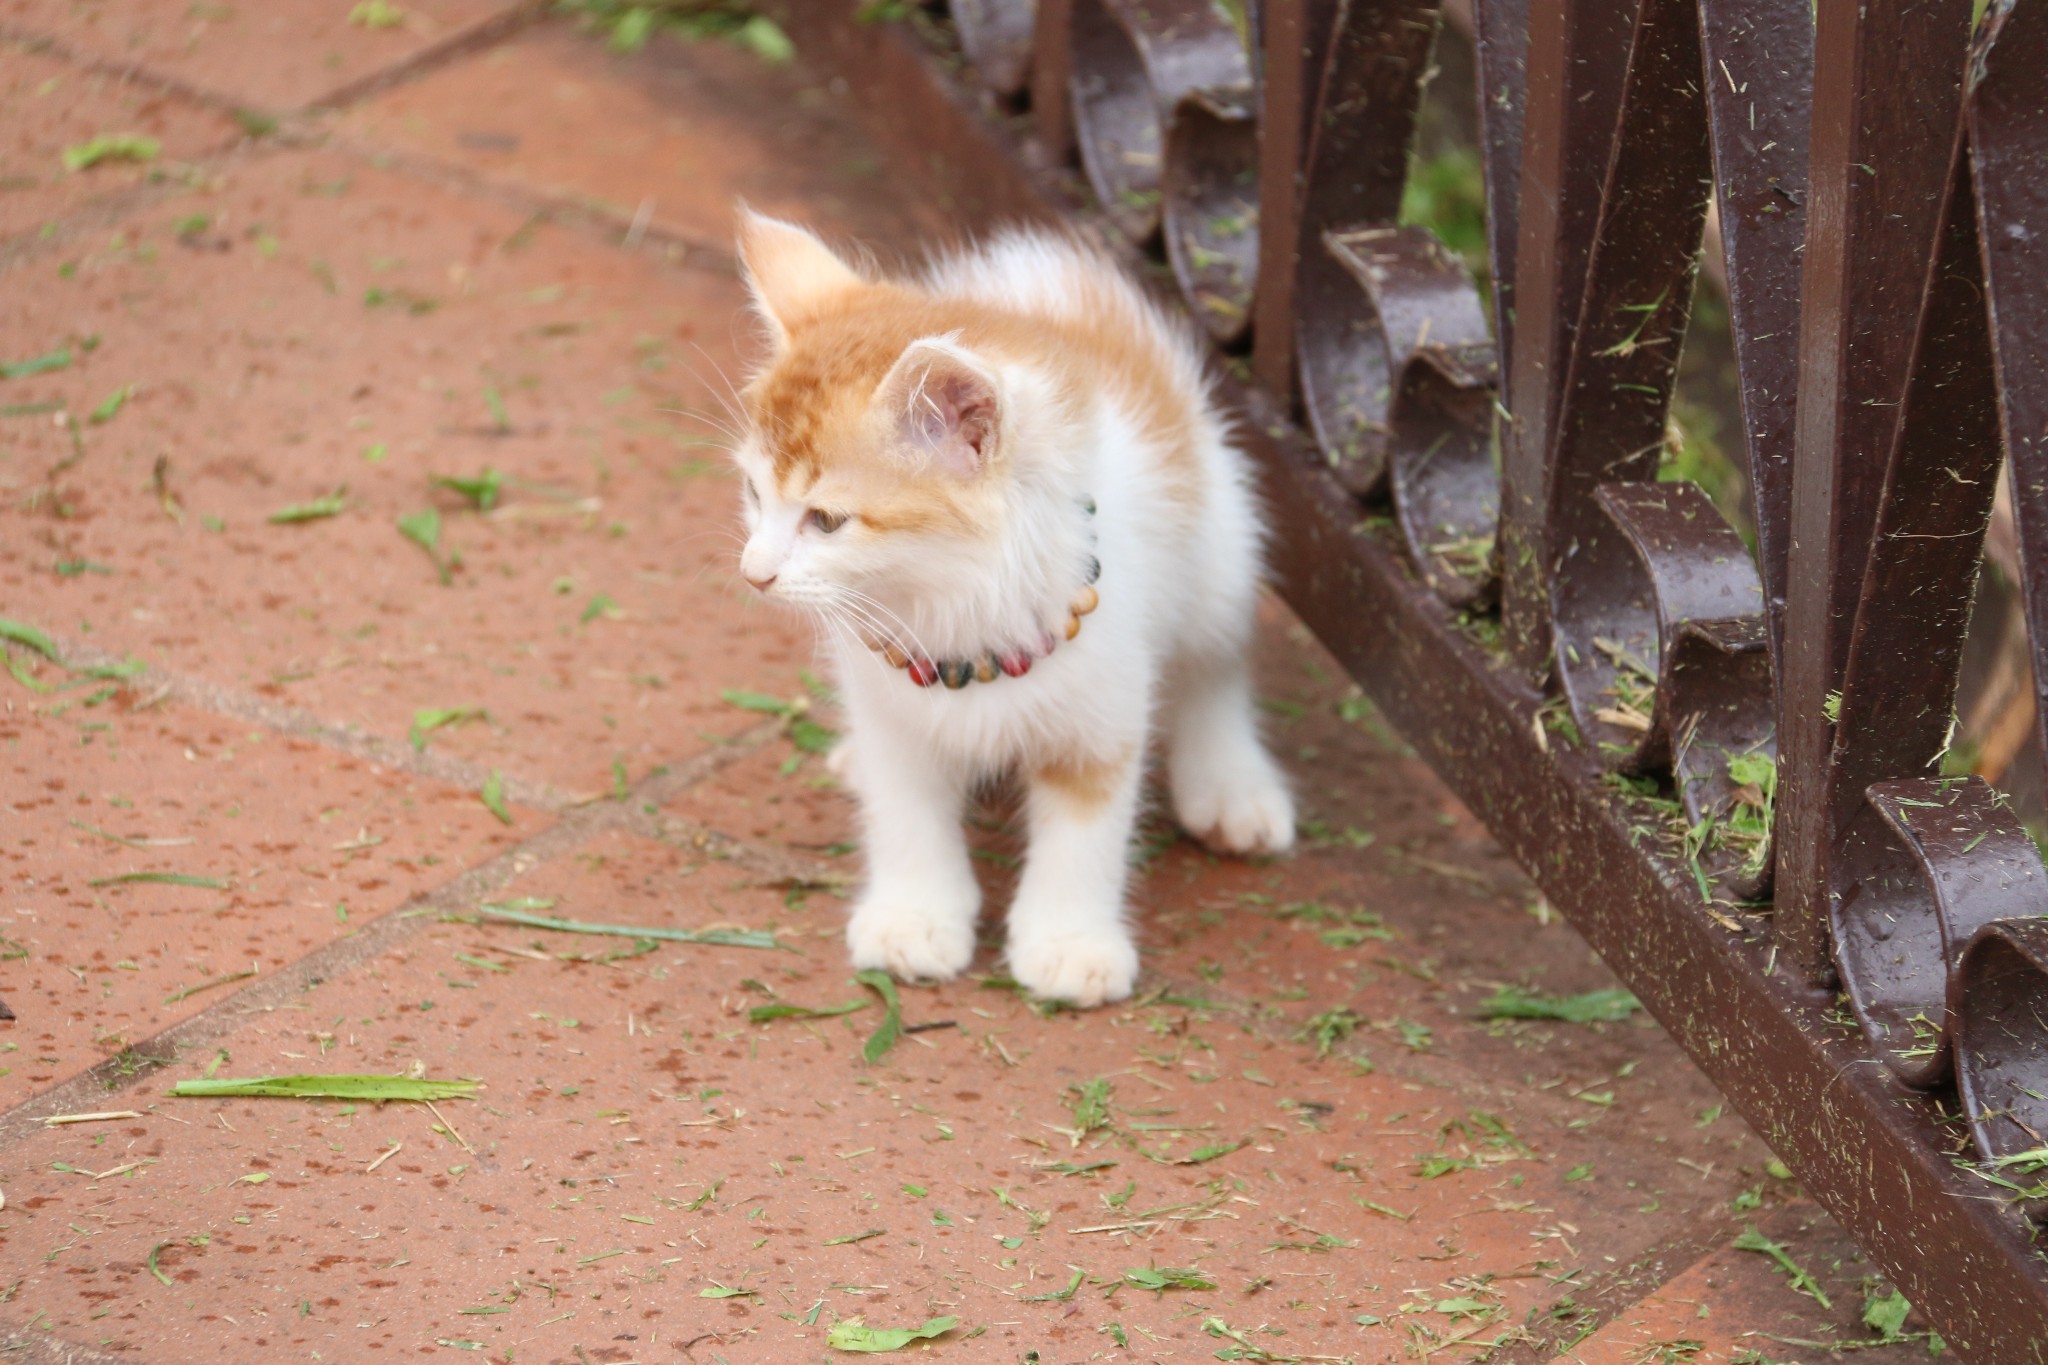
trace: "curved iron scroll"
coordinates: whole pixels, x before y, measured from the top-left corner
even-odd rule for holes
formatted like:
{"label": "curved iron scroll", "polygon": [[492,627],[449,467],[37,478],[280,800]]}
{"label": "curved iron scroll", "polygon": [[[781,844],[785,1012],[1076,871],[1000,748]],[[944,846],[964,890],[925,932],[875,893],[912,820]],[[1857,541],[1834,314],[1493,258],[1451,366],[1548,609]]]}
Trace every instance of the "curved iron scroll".
{"label": "curved iron scroll", "polygon": [[1084,170],[1104,210],[1120,230],[1135,242],[1147,243],[1158,233],[1166,119],[1184,96],[1203,88],[1250,91],[1250,68],[1242,39],[1216,7],[1203,0],[1152,0],[1140,6],[1125,0],[1075,0],[1072,31],[1072,94],[1076,134]]}
{"label": "curved iron scroll", "polygon": [[1173,111],[1165,138],[1162,191],[1165,245],[1176,280],[1195,317],[1219,345],[1234,345],[1248,334],[1259,259],[1258,139],[1253,100],[1249,88],[1206,88],[1184,95]]}
{"label": "curved iron scroll", "polygon": [[[1965,947],[1958,967],[1951,975],[1951,1031],[1960,1096],[1978,1154],[1989,1163],[2042,1149],[2048,1130],[2048,1093],[2039,1082],[2048,1071],[2048,1028],[2041,1016],[2041,1002],[2048,997],[2048,921],[2034,919],[1999,920],[1980,929]],[[2039,1218],[2039,1197],[2031,1201]]]}
{"label": "curved iron scroll", "polygon": [[[1558,597],[1559,670],[1581,731],[1614,746],[1625,769],[1640,773],[1671,771],[1691,831],[1693,861],[1707,881],[1738,900],[1758,896],[1767,884],[1770,861],[1767,837],[1776,755],[1762,586],[1746,547],[1699,487],[1690,483],[1610,483],[1599,486],[1595,498],[1621,537],[1604,537],[1584,551],[1606,556],[1572,577],[1579,591]],[[1742,759],[1767,760],[1759,774],[1745,772]]]}
{"label": "curved iron scroll", "polygon": [[1324,235],[1317,270],[1304,261],[1303,278],[1318,306],[1299,314],[1301,383],[1312,426],[1340,481],[1357,494],[1370,494],[1389,484],[1412,563],[1440,595],[1461,606],[1482,598],[1490,589],[1492,533],[1497,517],[1497,479],[1490,450],[1497,360],[1480,299],[1462,264],[1423,228],[1368,228]]}

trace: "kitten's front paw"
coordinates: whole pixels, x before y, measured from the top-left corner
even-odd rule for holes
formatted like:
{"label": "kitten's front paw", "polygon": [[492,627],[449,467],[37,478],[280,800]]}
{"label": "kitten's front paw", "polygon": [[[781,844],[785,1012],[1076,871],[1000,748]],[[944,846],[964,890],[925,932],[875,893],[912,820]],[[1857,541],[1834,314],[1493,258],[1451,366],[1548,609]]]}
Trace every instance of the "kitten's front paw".
{"label": "kitten's front paw", "polygon": [[1013,977],[1035,996],[1087,1008],[1130,997],[1140,962],[1136,947],[1122,930],[1104,931],[1011,939],[1008,956]]}
{"label": "kitten's front paw", "polygon": [[852,965],[857,969],[883,969],[898,979],[943,981],[954,979],[970,965],[975,948],[974,905],[960,912],[920,908],[902,900],[869,895],[858,902],[846,930]]}
{"label": "kitten's front paw", "polygon": [[1280,773],[1261,755],[1261,761],[1244,771],[1197,782],[1174,782],[1175,813],[1183,828],[1211,849],[1240,856],[1284,853],[1292,847],[1295,839],[1295,809],[1293,799]]}

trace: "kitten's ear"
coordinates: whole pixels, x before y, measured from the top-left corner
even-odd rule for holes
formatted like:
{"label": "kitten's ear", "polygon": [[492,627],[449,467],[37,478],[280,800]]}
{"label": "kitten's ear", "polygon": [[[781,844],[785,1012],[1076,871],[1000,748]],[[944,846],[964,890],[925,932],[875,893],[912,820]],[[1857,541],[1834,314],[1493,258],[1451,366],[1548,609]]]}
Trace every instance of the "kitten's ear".
{"label": "kitten's ear", "polygon": [[916,340],[904,351],[876,392],[877,411],[892,425],[898,442],[924,465],[935,466],[963,480],[977,476],[997,458],[1002,432],[1003,408],[998,380],[992,370],[948,336]]}
{"label": "kitten's ear", "polygon": [[739,214],[739,251],[746,281],[760,312],[774,332],[778,347],[786,343],[789,325],[814,312],[827,300],[862,283],[861,277],[816,236],[800,226],[753,212],[742,207]]}

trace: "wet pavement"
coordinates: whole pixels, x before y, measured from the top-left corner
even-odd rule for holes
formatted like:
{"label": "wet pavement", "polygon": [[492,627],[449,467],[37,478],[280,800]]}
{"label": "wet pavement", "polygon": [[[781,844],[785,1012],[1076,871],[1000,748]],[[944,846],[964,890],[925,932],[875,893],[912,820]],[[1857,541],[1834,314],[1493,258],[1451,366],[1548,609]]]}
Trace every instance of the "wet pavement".
{"label": "wet pavement", "polygon": [[[0,616],[54,647],[13,640],[0,690],[0,998],[0,1348],[9,1360],[662,1362],[840,1360],[831,1336],[957,1320],[902,1354],[969,1361],[1200,1360],[1805,1363],[1903,1331],[1866,1358],[1921,1357],[1925,1331],[1652,1022],[1488,1019],[1503,986],[1561,999],[1615,983],[1277,602],[1266,606],[1258,660],[1271,731],[1304,796],[1303,850],[1262,865],[1212,859],[1154,815],[1138,847],[1146,973],[1134,1003],[1088,1014],[1041,1011],[1009,986],[992,941],[960,983],[901,991],[902,1037],[870,1063],[883,1002],[847,972],[838,932],[858,858],[851,809],[816,751],[833,718],[805,631],[747,597],[733,572],[735,490],[719,455],[725,390],[750,346],[726,236],[735,197],[871,244],[886,261],[958,230],[919,155],[874,143],[831,82],[724,44],[660,40],[633,57],[528,4],[408,2],[384,28],[350,19],[357,7],[0,0]],[[475,1097],[435,1103],[169,1096],[177,1080],[311,1073],[477,1079]],[[479,918],[483,904],[614,926],[772,930],[777,948],[555,931]],[[999,903],[1022,850],[1007,796],[976,812],[978,860]]]}

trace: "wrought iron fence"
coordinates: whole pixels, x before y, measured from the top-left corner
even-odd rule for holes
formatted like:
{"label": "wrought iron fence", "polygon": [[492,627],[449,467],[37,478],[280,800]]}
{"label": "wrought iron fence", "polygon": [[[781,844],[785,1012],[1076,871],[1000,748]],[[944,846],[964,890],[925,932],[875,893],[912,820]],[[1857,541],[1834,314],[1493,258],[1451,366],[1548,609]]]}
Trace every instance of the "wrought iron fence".
{"label": "wrought iron fence", "polygon": [[[1475,51],[1491,289],[1424,230],[1398,222],[1415,119],[1444,9],[1439,0],[1265,0],[1240,17],[1208,0],[953,0],[962,67],[843,0],[806,0],[794,14],[878,108],[966,163],[992,213],[1068,211],[1066,165],[1084,169],[1099,211],[1134,250],[1163,254],[1190,310],[1221,348],[1245,348],[1230,379],[1282,528],[1278,570],[1289,601],[1746,1115],[1971,1361],[2048,1362],[2048,1278],[2033,1221],[2048,1205],[2048,877],[2012,805],[1980,776],[1945,772],[1961,652],[2001,469],[2009,470],[2036,680],[2048,679],[2048,0],[1744,0],[1474,0],[1457,14]],[[1739,380],[1754,552],[1698,487],[1656,478],[1709,212],[1717,217]]]}

